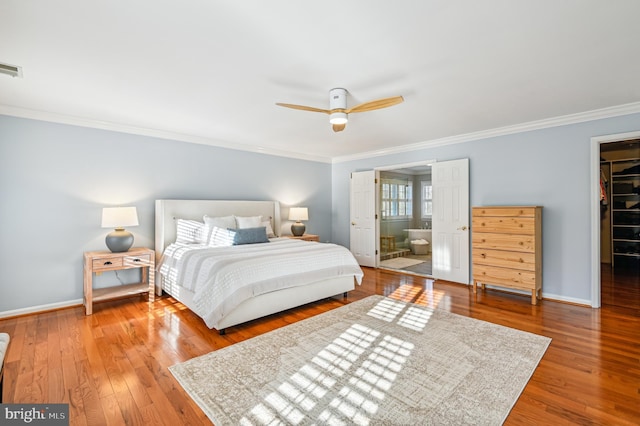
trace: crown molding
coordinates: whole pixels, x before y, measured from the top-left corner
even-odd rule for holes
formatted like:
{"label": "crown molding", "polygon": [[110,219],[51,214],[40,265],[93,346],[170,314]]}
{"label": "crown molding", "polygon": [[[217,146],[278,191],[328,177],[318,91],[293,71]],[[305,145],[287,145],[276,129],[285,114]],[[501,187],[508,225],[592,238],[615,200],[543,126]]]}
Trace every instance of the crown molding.
{"label": "crown molding", "polygon": [[596,120],[632,114],[640,113],[640,101],[627,104],[561,116],[492,129],[437,139],[390,148],[346,156],[334,157],[332,163],[339,163],[395,154],[424,149],[467,142],[518,133]]}
{"label": "crown molding", "polygon": [[235,143],[192,135],[134,126],[67,115],[0,104],[0,114],[17,117],[125,133],[198,144],[236,150],[323,163],[339,163],[396,154],[418,150],[467,142],[518,133],[626,115],[640,113],[640,102],[626,104],[561,116],[509,126],[453,136],[350,155],[331,158],[258,146]]}
{"label": "crown molding", "polygon": [[0,104],[0,115],[4,115],[69,125],[106,130],[170,140],[199,144],[229,149],[304,160],[325,163],[332,163],[330,158],[264,147],[224,141],[192,135],[134,126],[67,115]]}

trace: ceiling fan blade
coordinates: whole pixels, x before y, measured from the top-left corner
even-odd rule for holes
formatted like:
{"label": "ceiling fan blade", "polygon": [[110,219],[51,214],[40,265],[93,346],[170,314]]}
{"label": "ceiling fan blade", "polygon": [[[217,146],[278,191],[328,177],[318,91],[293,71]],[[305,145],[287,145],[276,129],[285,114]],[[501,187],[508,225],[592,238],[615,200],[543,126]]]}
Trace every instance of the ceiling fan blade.
{"label": "ceiling fan blade", "polygon": [[342,123],[344,124],[333,124],[332,127],[334,132],[339,132],[344,130],[346,126],[346,123]]}
{"label": "ceiling fan blade", "polygon": [[385,108],[402,103],[404,100],[402,96],[397,96],[393,97],[385,98],[363,103],[356,106],[348,109],[344,112],[349,113],[363,112],[370,111]]}
{"label": "ceiling fan blade", "polygon": [[289,108],[307,111],[315,112],[319,112],[327,114],[330,114],[330,110],[323,109],[312,107],[300,105],[291,104],[283,103],[276,103],[276,105]]}

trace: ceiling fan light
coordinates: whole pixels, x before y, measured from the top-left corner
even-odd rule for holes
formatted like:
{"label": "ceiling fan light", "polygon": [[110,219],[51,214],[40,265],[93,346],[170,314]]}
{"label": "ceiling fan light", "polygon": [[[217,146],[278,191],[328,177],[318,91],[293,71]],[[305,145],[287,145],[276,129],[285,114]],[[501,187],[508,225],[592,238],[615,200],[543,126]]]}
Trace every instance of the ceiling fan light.
{"label": "ceiling fan light", "polygon": [[348,121],[347,114],[342,112],[335,112],[330,114],[330,120],[329,120],[331,124],[346,124]]}

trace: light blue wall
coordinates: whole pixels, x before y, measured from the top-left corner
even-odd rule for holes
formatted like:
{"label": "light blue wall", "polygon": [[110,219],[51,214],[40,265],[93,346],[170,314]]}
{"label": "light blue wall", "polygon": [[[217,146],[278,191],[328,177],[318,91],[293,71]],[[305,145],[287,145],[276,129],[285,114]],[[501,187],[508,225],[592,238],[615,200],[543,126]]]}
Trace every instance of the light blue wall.
{"label": "light blue wall", "polygon": [[[0,116],[0,309],[0,313],[49,305],[62,304],[82,298],[82,252],[105,249],[104,238],[109,230],[100,228],[102,207],[112,205],[132,205],[137,207],[140,226],[128,229],[135,235],[135,246],[154,246],[154,199],[162,198],[280,200],[285,213],[291,205],[308,206],[310,219],[306,224],[308,233],[319,234],[322,241],[329,241],[331,233],[331,165],[168,140],[4,116]],[[116,284],[114,273],[106,273],[96,279],[96,286]],[[120,277],[129,278],[125,272]]]}
{"label": "light blue wall", "polygon": [[[108,231],[99,227],[102,207],[109,205],[136,205],[141,225],[131,229],[139,246],[153,246],[153,201],[158,198],[276,199],[287,205],[309,206],[308,232],[319,234],[322,239],[349,246],[349,174],[353,171],[430,159],[445,160],[469,157],[471,205],[510,204],[539,204],[544,206],[543,225],[543,293],[588,304],[590,298],[590,188],[589,151],[591,137],[640,130],[640,114],[625,116],[498,137],[483,140],[331,165],[154,138],[4,116],[0,116],[0,266],[0,314],[32,308],[78,301],[82,296],[82,255],[83,251],[104,249],[104,237]],[[115,284],[113,275],[103,274],[97,285]]]}
{"label": "light blue wall", "polygon": [[589,304],[591,299],[590,216],[590,146],[592,137],[640,130],[640,114],[624,116],[515,134],[458,144],[335,164],[332,169],[333,241],[348,246],[349,242],[349,177],[351,172],[373,169],[377,167],[435,159],[441,161],[463,158],[470,158],[470,205],[543,205],[543,295]]}

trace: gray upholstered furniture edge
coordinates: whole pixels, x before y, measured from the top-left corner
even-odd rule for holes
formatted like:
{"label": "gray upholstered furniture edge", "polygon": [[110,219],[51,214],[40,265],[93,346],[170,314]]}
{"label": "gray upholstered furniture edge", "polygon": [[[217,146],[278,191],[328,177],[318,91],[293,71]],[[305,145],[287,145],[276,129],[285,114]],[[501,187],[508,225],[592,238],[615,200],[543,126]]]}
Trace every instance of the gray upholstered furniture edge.
{"label": "gray upholstered furniture edge", "polygon": [[6,333],[0,333],[0,403],[4,402],[3,401],[3,389],[4,367],[4,359],[7,352],[10,339],[9,335]]}

